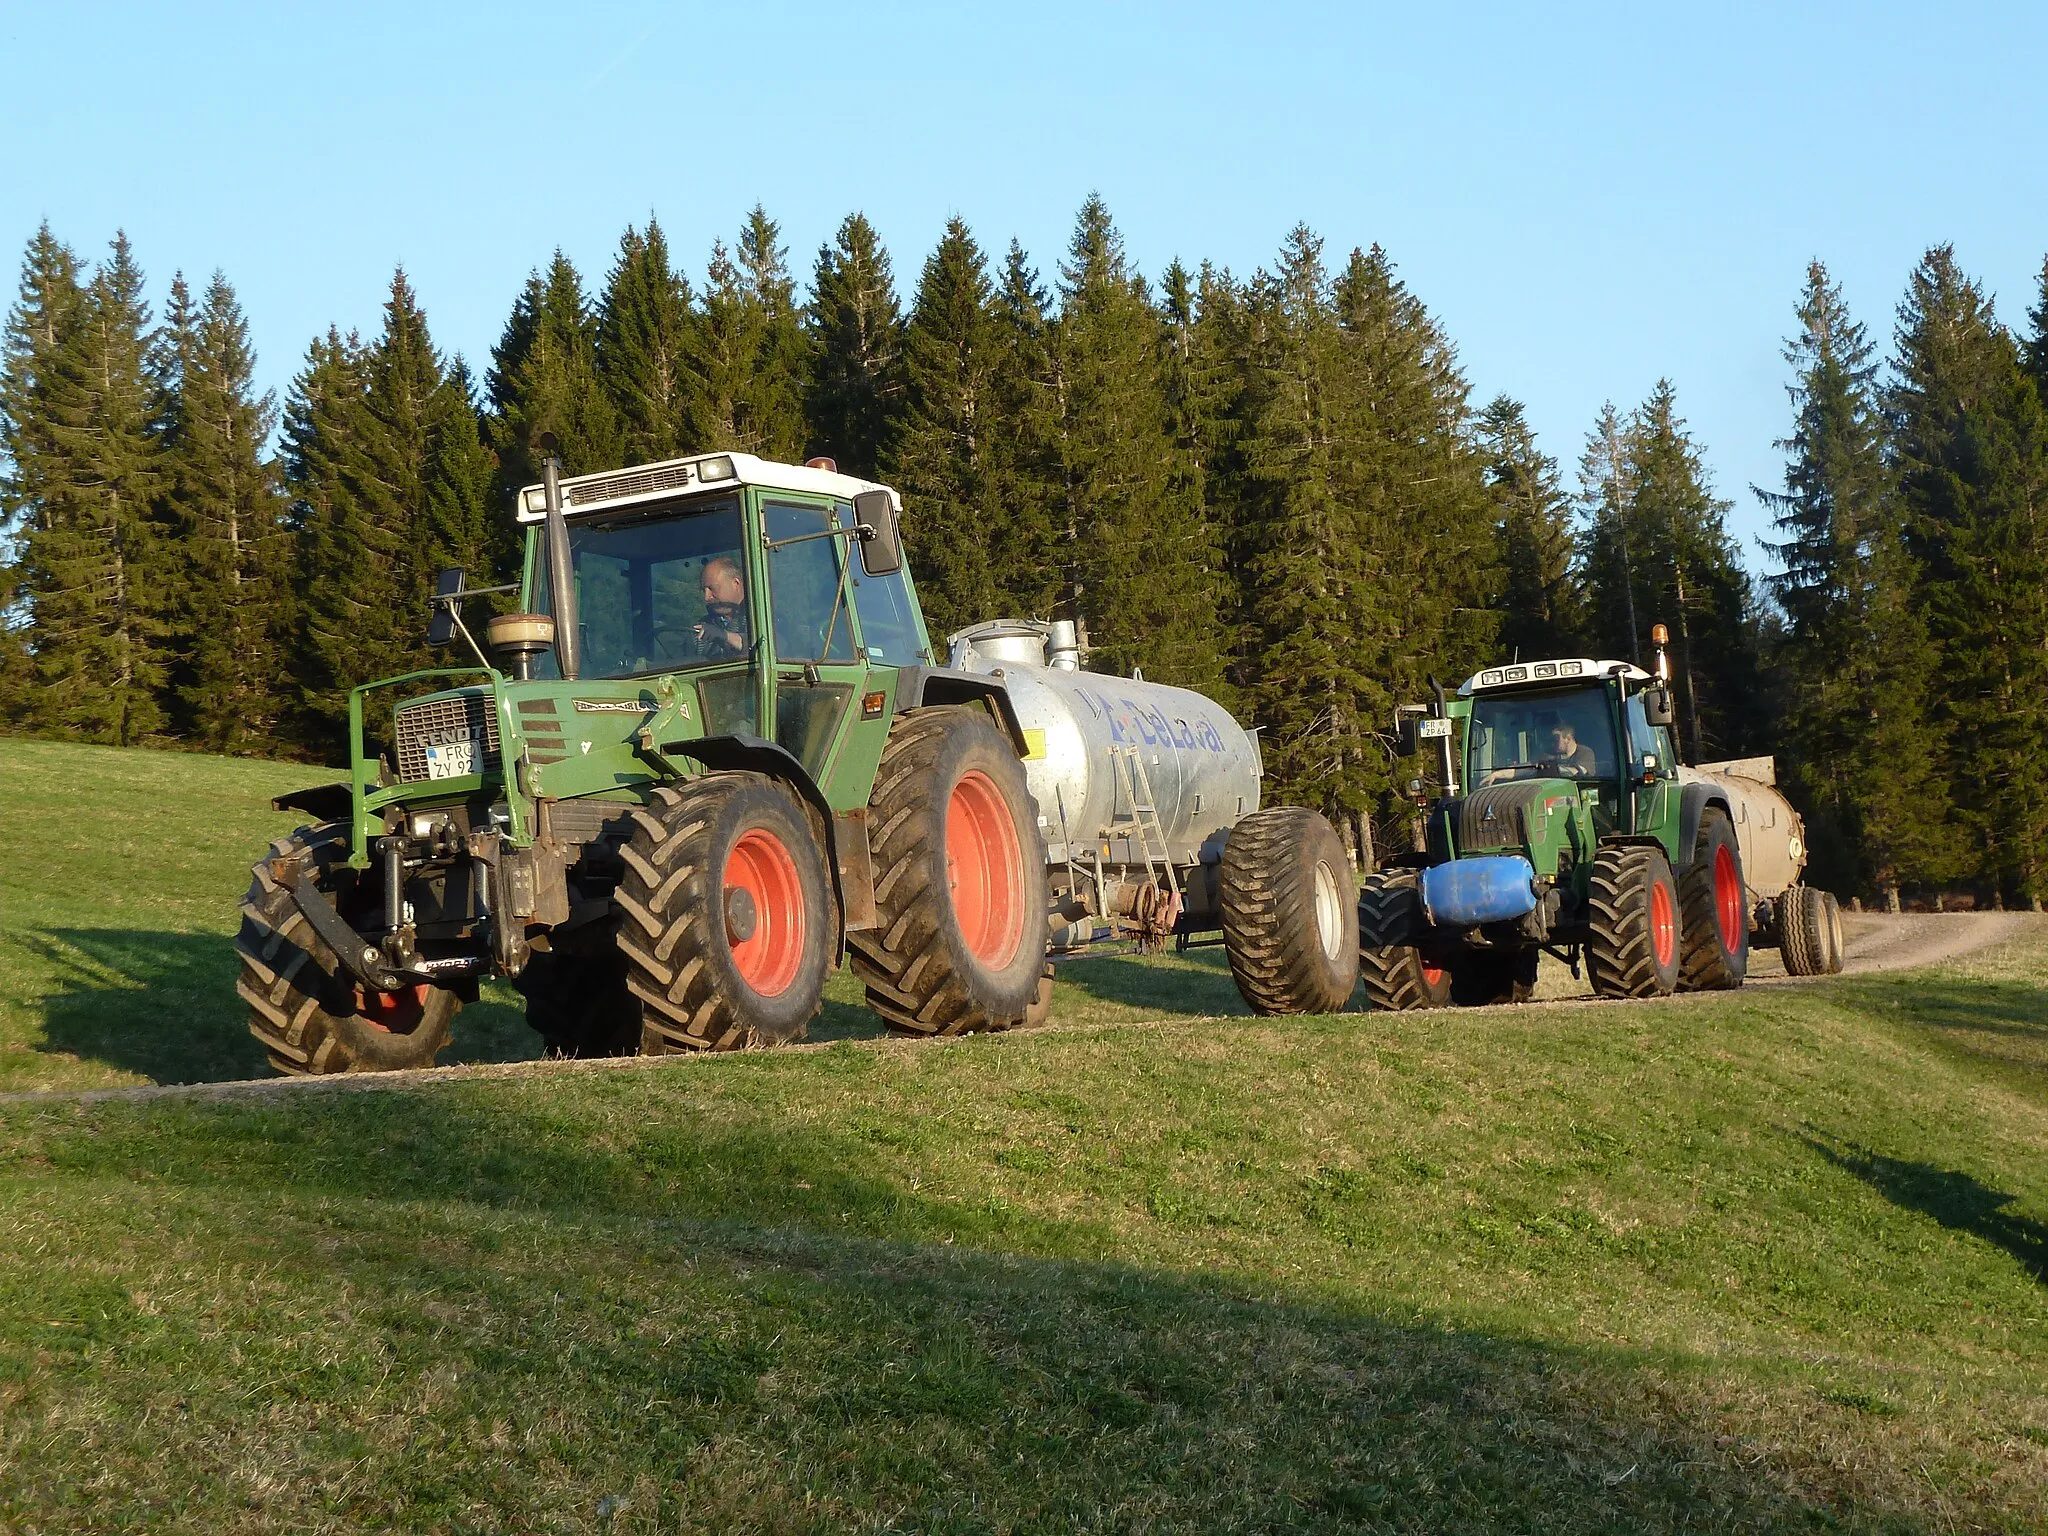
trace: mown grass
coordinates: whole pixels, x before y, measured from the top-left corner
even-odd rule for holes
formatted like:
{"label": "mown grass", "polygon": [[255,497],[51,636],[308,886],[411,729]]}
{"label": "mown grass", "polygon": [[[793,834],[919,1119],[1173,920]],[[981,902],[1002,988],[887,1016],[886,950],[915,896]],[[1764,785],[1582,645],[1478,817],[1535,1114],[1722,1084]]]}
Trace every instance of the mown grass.
{"label": "mown grass", "polygon": [[[1100,961],[1062,993],[1093,1025],[935,1046],[848,1039],[825,1049],[343,1092],[0,1106],[0,1528],[28,1530],[1349,1530],[2042,1529],[2048,1511],[2048,933],[1935,971],[1641,1006],[1271,1021],[1229,1016],[1234,992],[1208,959]],[[79,907],[73,931],[130,931]],[[1138,1024],[1146,1009],[1218,1016]]]}

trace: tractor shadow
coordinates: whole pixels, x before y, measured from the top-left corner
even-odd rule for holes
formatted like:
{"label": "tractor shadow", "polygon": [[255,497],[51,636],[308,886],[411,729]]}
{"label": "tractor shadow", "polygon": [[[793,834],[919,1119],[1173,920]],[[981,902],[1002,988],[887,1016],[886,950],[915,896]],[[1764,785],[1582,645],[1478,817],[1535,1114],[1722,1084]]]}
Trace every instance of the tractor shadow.
{"label": "tractor shadow", "polygon": [[1835,1143],[1815,1133],[1800,1138],[1834,1166],[1854,1176],[1898,1208],[1927,1216],[1950,1230],[1970,1235],[2004,1250],[2038,1283],[2048,1287],[2048,1224],[2007,1210],[2018,1196],[1990,1188],[1968,1174],[1929,1163],[1895,1159],[1851,1143]]}
{"label": "tractor shadow", "polygon": [[[10,936],[45,976],[42,1039],[31,1042],[33,1050],[97,1063],[161,1084],[217,1082],[273,1075],[263,1051],[247,1030],[247,1009],[234,992],[238,966],[231,938],[217,935],[124,930],[49,929],[20,932]],[[501,988],[487,988],[480,1004],[464,1009],[456,1024],[454,1045],[440,1059],[445,1064],[523,1060],[540,1055],[539,1039],[527,1027],[516,997]]]}
{"label": "tractor shadow", "polygon": [[1116,1021],[1124,1017],[1152,1017],[1162,1014],[1209,1017],[1250,1016],[1252,1012],[1235,985],[1221,947],[1146,956],[1131,952],[1083,956],[1057,964],[1052,1018],[1055,1023]]}

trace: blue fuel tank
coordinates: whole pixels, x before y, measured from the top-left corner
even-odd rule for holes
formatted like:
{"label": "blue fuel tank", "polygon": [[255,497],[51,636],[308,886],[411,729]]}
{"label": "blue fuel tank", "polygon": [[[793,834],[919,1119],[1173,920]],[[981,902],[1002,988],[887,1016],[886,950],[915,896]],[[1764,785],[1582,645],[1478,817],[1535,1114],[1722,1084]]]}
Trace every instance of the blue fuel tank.
{"label": "blue fuel tank", "polygon": [[1459,859],[1424,870],[1421,882],[1422,902],[1430,923],[1441,927],[1464,928],[1517,919],[1532,911],[1538,903],[1533,866],[1520,855],[1498,855]]}

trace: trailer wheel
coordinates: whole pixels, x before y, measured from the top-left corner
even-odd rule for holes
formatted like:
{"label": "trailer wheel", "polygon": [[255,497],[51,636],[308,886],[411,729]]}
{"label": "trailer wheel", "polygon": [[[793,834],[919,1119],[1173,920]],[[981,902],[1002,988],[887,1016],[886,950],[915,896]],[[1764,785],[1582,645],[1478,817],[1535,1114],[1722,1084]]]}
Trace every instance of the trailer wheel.
{"label": "trailer wheel", "polygon": [[1824,893],[1813,887],[1794,884],[1777,897],[1777,922],[1782,960],[1788,975],[1805,977],[1826,974],[1829,968],[1828,941]]}
{"label": "trailer wheel", "polygon": [[1738,988],[1745,980],[1749,946],[1749,916],[1738,844],[1725,812],[1711,807],[1702,815],[1692,860],[1680,882],[1683,950],[1679,983],[1681,990],[1712,990]]}
{"label": "trailer wheel", "polygon": [[626,870],[612,898],[621,915],[618,944],[625,959],[627,988],[643,1005],[642,1053],[660,1054],[780,1044],[799,1037],[817,1011],[834,944],[832,897],[823,858],[807,813],[787,788],[760,775],[721,771],[655,790],[651,804],[632,812],[633,833],[619,853]]}
{"label": "trailer wheel", "polygon": [[1678,890],[1668,861],[1660,848],[1638,844],[1602,847],[1592,865],[1589,894],[1588,933],[1585,948],[1589,978],[1597,996],[1617,998],[1643,998],[1671,994],[1679,976],[1680,955]]}
{"label": "trailer wheel", "polygon": [[1822,895],[1826,913],[1825,930],[1827,941],[1827,974],[1840,974],[1845,963],[1845,940],[1838,897],[1831,891],[1823,891]]}
{"label": "trailer wheel", "polygon": [[1420,912],[1418,878],[1412,871],[1380,871],[1367,875],[1358,903],[1360,973],[1369,1009],[1389,1011],[1444,1007],[1451,999],[1450,971],[1427,960],[1411,941]]}
{"label": "trailer wheel", "polygon": [[348,897],[352,882],[346,825],[337,822],[306,828],[276,842],[254,866],[235,945],[241,962],[236,991],[251,1007],[250,1027],[277,1070],[295,1076],[426,1068],[450,1042],[452,1019],[462,1004],[453,992],[421,985],[396,993],[364,993],[299,909],[290,889],[299,873],[308,874],[324,895]]}
{"label": "trailer wheel", "polygon": [[1015,752],[984,711],[969,705],[918,710],[898,720],[885,747],[869,805],[869,833],[875,873],[878,926],[847,935],[853,968],[865,985],[869,1004],[891,1029],[916,1036],[943,1036],[1015,1026],[1029,1020],[1040,993],[1047,939],[1046,867],[1036,808]]}
{"label": "trailer wheel", "polygon": [[1280,806],[1252,812],[1230,830],[1219,868],[1219,903],[1227,956],[1241,996],[1260,1014],[1330,1013],[1344,1008],[1357,984],[1360,963],[1350,916],[1351,867],[1336,832],[1320,814],[1304,807]]}
{"label": "trailer wheel", "polygon": [[534,953],[512,983],[525,999],[528,1024],[543,1038],[550,1056],[560,1058],[608,1057],[634,1054],[642,1043],[643,1005],[628,987],[626,957],[618,946],[618,924],[615,918],[554,937],[552,950]]}
{"label": "trailer wheel", "polygon": [[1462,1008],[1525,1003],[1533,996],[1540,956],[1536,949],[1476,951],[1459,955],[1449,966],[1449,988],[1451,1001]]}

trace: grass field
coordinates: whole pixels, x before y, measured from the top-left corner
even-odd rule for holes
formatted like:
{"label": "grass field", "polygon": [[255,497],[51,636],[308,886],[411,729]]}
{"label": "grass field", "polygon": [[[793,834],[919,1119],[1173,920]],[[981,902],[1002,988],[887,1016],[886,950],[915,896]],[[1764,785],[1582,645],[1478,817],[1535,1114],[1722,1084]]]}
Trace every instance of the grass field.
{"label": "grass field", "polygon": [[[1256,1021],[1207,958],[1074,967],[1055,1014],[1075,1027],[938,1046],[845,1038],[825,1049],[431,1082],[421,1087],[0,1105],[0,1530],[768,1531],[2043,1529],[2048,1517],[2048,933],[1934,970],[1635,1006]],[[0,1085],[14,1089],[243,1076],[258,1064],[231,1004],[227,936],[248,857],[278,823],[263,799],[305,770],[0,741]],[[530,1050],[514,1011],[466,1012],[472,1060]],[[869,1032],[841,990],[826,1031]]]}

